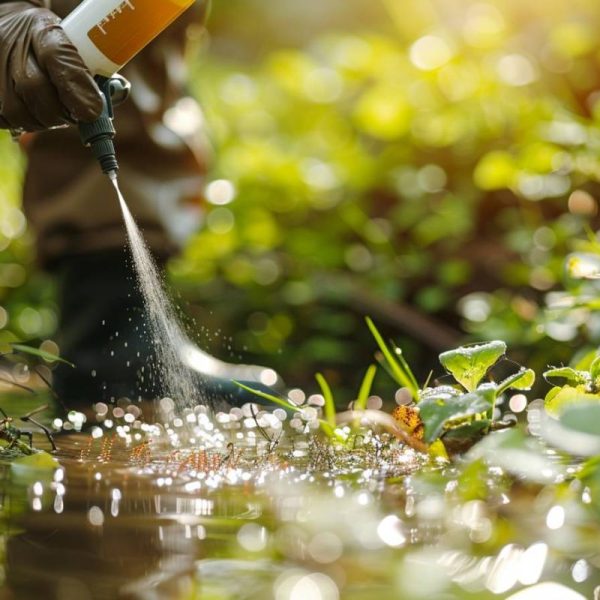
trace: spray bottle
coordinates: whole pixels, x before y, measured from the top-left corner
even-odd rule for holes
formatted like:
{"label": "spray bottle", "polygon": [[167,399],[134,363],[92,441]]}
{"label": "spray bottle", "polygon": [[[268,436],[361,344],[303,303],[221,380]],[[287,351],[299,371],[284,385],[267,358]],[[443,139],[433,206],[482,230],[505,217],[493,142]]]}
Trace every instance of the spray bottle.
{"label": "spray bottle", "polygon": [[105,174],[117,173],[118,167],[113,141],[115,134],[113,123],[113,107],[125,99],[129,91],[129,83],[114,74],[129,61],[183,12],[193,4],[195,0],[85,0],[61,22],[62,27],[96,80],[103,98],[104,107],[101,115],[95,122],[79,124],[80,136],[84,145],[89,146]]}

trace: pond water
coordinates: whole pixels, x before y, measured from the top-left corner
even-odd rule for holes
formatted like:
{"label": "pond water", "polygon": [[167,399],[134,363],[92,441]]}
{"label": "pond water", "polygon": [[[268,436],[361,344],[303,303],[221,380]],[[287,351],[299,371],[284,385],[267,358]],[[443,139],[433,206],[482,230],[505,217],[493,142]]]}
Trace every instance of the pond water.
{"label": "pond water", "polygon": [[[186,417],[154,429],[145,427],[137,438],[113,427],[58,436],[57,464],[37,467],[7,462],[2,478],[3,584],[0,598],[116,599],[305,600],[428,598],[445,599],[471,598],[556,599],[594,598],[600,586],[600,532],[598,516],[588,489],[577,482],[537,483],[509,476],[503,468],[478,461],[452,465],[428,462],[419,453],[382,434],[368,434],[342,449],[321,442],[311,433],[290,430],[277,442],[235,431],[216,450],[203,450],[197,439],[190,444],[189,431],[197,431],[200,413],[190,411]],[[199,417],[183,436],[191,413]]]}

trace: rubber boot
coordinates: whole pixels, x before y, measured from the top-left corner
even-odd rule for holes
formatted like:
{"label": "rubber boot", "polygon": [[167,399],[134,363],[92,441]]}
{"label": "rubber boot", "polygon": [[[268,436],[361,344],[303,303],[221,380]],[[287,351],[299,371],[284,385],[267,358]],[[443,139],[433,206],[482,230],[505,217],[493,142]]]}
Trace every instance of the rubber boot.
{"label": "rubber boot", "polygon": [[[159,374],[154,367],[157,363],[149,333],[142,296],[139,290],[128,252],[121,250],[78,256],[63,260],[58,268],[60,317],[58,342],[61,350],[61,356],[75,364],[75,369],[61,363],[54,372],[54,388],[60,399],[69,408],[86,412],[96,402],[113,403],[125,397],[133,401],[151,400],[163,396]],[[235,365],[216,360],[191,343],[185,343],[181,349],[182,363],[194,378],[198,391],[198,397],[206,398],[214,408],[229,405],[241,405],[248,402],[261,403],[261,398],[237,386],[232,380],[240,381],[253,388],[273,393],[271,385],[280,386],[281,381],[272,369],[248,365]],[[196,403],[194,399],[186,400],[188,404]]]}

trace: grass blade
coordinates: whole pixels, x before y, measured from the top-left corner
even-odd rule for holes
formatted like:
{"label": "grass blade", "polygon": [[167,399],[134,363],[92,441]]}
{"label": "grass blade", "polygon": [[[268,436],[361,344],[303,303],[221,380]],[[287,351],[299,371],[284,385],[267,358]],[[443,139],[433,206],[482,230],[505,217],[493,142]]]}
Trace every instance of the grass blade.
{"label": "grass blade", "polygon": [[399,361],[400,365],[404,372],[410,380],[412,384],[412,389],[418,392],[419,386],[417,381],[401,350],[396,344],[392,342],[395,358]]}
{"label": "grass blade", "polygon": [[410,392],[412,397],[416,400],[418,399],[418,386],[411,371],[403,357],[401,361],[394,355],[383,339],[380,333],[370,318],[366,316],[366,322],[390,369],[393,377],[400,385],[407,388]]}
{"label": "grass blade", "polygon": [[[250,387],[240,382],[233,380],[233,383],[239,387],[257,396],[274,403],[288,410],[301,411],[301,408],[288,401],[271,394]],[[319,423],[321,428],[328,437],[330,438],[335,436],[335,428],[336,424],[335,417],[335,409],[334,412],[333,424],[319,418]]]}
{"label": "grass blade", "polygon": [[74,364],[56,355],[46,351],[36,348],[31,347],[23,344],[13,343],[11,345],[12,349],[22,353],[37,357],[49,362],[60,362],[64,364],[68,365],[74,368],[75,366]]}
{"label": "grass blade", "polygon": [[287,409],[295,410],[299,410],[298,407],[294,405],[290,402],[274,395],[250,387],[238,381],[233,380],[233,383],[239,387],[257,396],[267,400],[274,403]]}
{"label": "grass blade", "polygon": [[373,364],[368,367],[368,368],[362,381],[357,399],[354,406],[355,410],[365,410],[367,407],[367,403],[371,390],[374,378],[377,371],[377,366]]}
{"label": "grass blade", "polygon": [[336,428],[336,410],[332,392],[330,387],[323,375],[321,373],[317,373],[315,377],[321,389],[325,402],[324,408],[325,420],[332,428]]}

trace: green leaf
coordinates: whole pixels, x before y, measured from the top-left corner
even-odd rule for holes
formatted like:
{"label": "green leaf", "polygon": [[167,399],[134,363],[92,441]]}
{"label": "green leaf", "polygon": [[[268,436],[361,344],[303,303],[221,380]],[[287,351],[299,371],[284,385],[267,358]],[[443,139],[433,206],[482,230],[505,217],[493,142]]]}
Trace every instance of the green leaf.
{"label": "green leaf", "polygon": [[462,347],[442,353],[439,357],[441,363],[467,391],[473,392],[487,372],[506,352],[507,347],[505,343],[497,340],[488,343]]}
{"label": "green leaf", "polygon": [[10,345],[13,349],[19,352],[40,358],[48,362],[59,362],[70,366],[74,368],[75,366],[74,364],[56,355],[40,349],[20,344],[15,343]]}
{"label": "green leaf", "polygon": [[585,462],[578,476],[585,486],[589,487],[591,492],[592,505],[595,509],[597,513],[600,512],[600,457],[596,455]]}
{"label": "green leaf", "polygon": [[495,397],[495,387],[482,387],[476,391],[456,397],[445,398],[430,396],[422,399],[418,406],[420,411],[420,416],[425,428],[424,441],[429,444],[442,435],[444,430],[454,425],[458,425],[465,421],[473,420],[487,412],[493,405]]}
{"label": "green leaf", "polygon": [[444,442],[451,440],[468,440],[466,439],[476,440],[481,437],[484,432],[490,427],[491,423],[489,419],[485,418],[480,420],[472,421],[449,430],[444,435]]}
{"label": "green leaf", "polygon": [[555,417],[543,415],[540,424],[540,435],[550,446],[564,451],[573,456],[585,456],[594,457],[600,455],[600,430],[598,426],[600,415],[600,404],[599,400],[589,401],[579,399],[577,402],[563,405],[560,413]]}
{"label": "green leaf", "polygon": [[585,371],[589,371],[592,363],[597,356],[597,350],[593,349],[584,353],[573,365],[576,370]]}
{"label": "green leaf", "polygon": [[17,458],[10,463],[11,470],[17,482],[21,484],[29,484],[39,480],[44,481],[50,481],[53,473],[60,465],[56,459],[46,452],[42,451],[35,451],[29,455]]}
{"label": "green leaf", "polygon": [[590,367],[590,373],[593,385],[596,389],[600,387],[600,356],[595,358]]}
{"label": "green leaf", "polygon": [[550,369],[544,372],[543,376],[548,382],[552,383],[551,379],[558,379],[565,380],[570,384],[577,386],[578,385],[590,383],[590,376],[588,372],[576,370],[570,367],[559,367]]}
{"label": "green leaf", "polygon": [[420,391],[419,396],[419,403],[426,399],[439,400],[445,401],[462,396],[464,392],[459,390],[455,387],[447,385],[444,385],[433,388],[426,388]]}
{"label": "green leaf", "polygon": [[418,386],[411,370],[401,354],[396,351],[396,357],[392,352],[385,342],[371,319],[366,316],[366,322],[390,369],[393,378],[402,386],[407,388],[410,392],[413,399],[418,400]]}
{"label": "green leaf", "polygon": [[377,365],[370,365],[367,370],[364,377],[360,387],[359,393],[355,405],[355,409],[360,410],[365,410],[367,407],[367,401],[371,391],[372,385],[377,369]]}
{"label": "green leaf", "polygon": [[445,460],[449,460],[448,454],[444,445],[442,441],[438,439],[432,442],[428,448],[428,453],[430,457],[435,458],[440,458]]}
{"label": "green leaf", "polygon": [[469,461],[464,463],[458,478],[458,482],[457,491],[463,501],[476,500],[486,500],[489,494],[489,491],[486,483],[488,479],[489,468],[483,459]]}
{"label": "green leaf", "polygon": [[570,405],[566,407],[558,419],[562,425],[578,432],[589,434],[600,438],[600,402],[582,402],[582,403]]}
{"label": "green leaf", "polygon": [[321,373],[317,373],[315,377],[321,389],[325,402],[324,406],[325,420],[332,428],[336,428],[336,410],[332,392],[330,387],[325,378]]}
{"label": "green leaf", "polygon": [[522,368],[521,370],[508,377],[499,384],[498,383],[497,396],[510,388],[523,391],[530,390],[535,382],[535,372],[531,369]]}
{"label": "green leaf", "polygon": [[556,387],[550,390],[546,396],[545,401],[545,406],[546,410],[550,415],[557,416],[568,406],[582,402],[593,402],[600,403],[600,396],[586,391],[586,385],[572,386],[566,385],[562,387]]}

